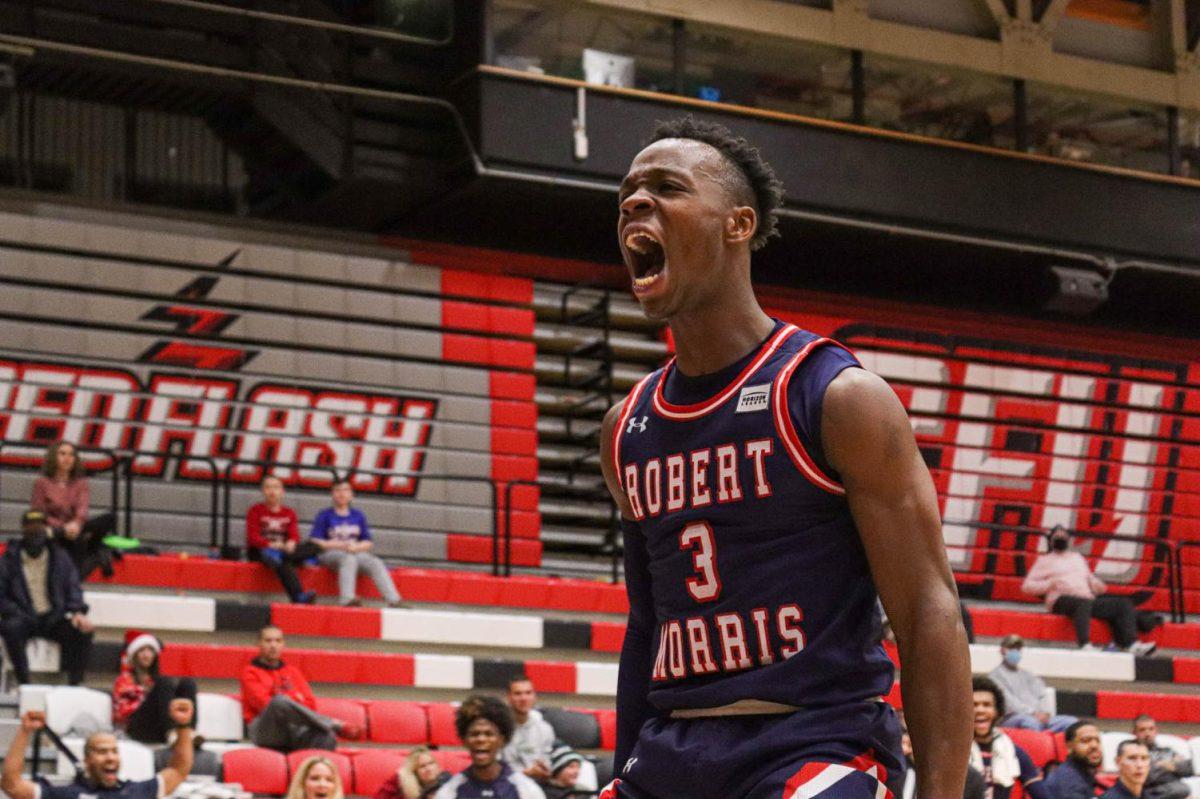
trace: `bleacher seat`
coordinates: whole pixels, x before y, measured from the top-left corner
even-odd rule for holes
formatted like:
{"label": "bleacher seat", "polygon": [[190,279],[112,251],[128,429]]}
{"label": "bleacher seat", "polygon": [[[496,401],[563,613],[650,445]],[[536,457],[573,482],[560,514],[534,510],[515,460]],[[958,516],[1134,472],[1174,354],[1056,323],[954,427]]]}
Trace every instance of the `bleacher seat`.
{"label": "bleacher seat", "polygon": [[354,783],[352,793],[363,796],[373,796],[380,786],[397,772],[407,758],[408,750],[392,750],[372,749],[360,751],[353,759]]}
{"label": "bleacher seat", "polygon": [[456,774],[462,771],[470,765],[471,759],[470,755],[467,751],[460,749],[439,749],[432,752],[443,769],[452,774]]}
{"label": "bleacher seat", "polygon": [[1053,733],[1024,729],[1004,728],[1004,732],[1017,745],[1024,749],[1038,767],[1044,770],[1047,764],[1056,761],[1056,749]]}
{"label": "bleacher seat", "polygon": [[236,698],[219,694],[200,692],[197,696],[197,734],[211,741],[240,741],[243,735],[242,703]]}
{"label": "bleacher seat", "polygon": [[349,724],[354,724],[367,733],[368,718],[363,703],[356,700],[338,698],[316,697],[316,712]]}
{"label": "bleacher seat", "polygon": [[430,703],[425,706],[428,719],[429,731],[429,743],[434,746],[457,746],[461,745],[455,726],[455,718],[456,706],[443,703]]}
{"label": "bleacher seat", "polygon": [[426,744],[429,740],[429,722],[425,707],[416,702],[379,700],[366,703],[366,710],[371,741],[381,743]]}
{"label": "bleacher seat", "polygon": [[548,707],[541,710],[545,720],[553,729],[557,737],[575,749],[597,749],[601,743],[601,736],[599,722],[593,715],[573,710]]}
{"label": "bleacher seat", "polygon": [[225,782],[238,783],[247,791],[256,794],[271,794],[280,795],[286,792],[289,776],[288,761],[284,755],[274,750],[254,747],[227,751],[223,757],[223,774],[222,778]]}
{"label": "bleacher seat", "polygon": [[336,767],[340,776],[344,791],[348,791],[353,785],[353,767],[349,756],[340,752],[314,749],[292,751],[286,757],[289,774],[295,774],[306,759],[315,756],[327,757]]}
{"label": "bleacher seat", "polygon": [[1106,772],[1116,772],[1116,752],[1120,743],[1133,737],[1129,732],[1111,731],[1102,732],[1101,738],[1103,753],[1103,759],[1101,771]]}
{"label": "bleacher seat", "polygon": [[[31,674],[49,674],[61,672],[61,649],[58,643],[50,640],[39,638],[31,638],[26,645],[26,656]],[[0,651],[3,657],[0,669],[0,686],[6,691],[14,679],[11,662],[5,647],[0,643]]]}
{"label": "bleacher seat", "polygon": [[58,686],[45,693],[46,726],[63,736],[72,731],[85,735],[98,731],[112,729],[112,704],[110,695],[94,689],[71,686]]}

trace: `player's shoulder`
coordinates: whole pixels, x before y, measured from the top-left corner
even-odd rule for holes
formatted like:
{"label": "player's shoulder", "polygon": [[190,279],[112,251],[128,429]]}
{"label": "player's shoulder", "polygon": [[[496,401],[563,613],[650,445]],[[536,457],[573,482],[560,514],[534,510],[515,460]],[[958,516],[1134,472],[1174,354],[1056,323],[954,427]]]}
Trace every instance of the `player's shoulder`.
{"label": "player's shoulder", "polygon": [[466,776],[461,772],[454,775],[442,785],[434,795],[434,799],[456,799],[459,789],[466,783]]}

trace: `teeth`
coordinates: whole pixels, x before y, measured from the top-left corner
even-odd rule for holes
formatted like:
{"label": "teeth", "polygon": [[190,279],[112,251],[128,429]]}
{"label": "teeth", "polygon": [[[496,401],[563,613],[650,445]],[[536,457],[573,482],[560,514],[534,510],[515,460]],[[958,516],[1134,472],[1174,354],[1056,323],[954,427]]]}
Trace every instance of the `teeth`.
{"label": "teeth", "polygon": [[636,232],[629,235],[625,242],[627,248],[639,254],[646,254],[650,245],[656,243],[654,239],[645,233]]}
{"label": "teeth", "polygon": [[635,286],[643,288],[648,286],[657,280],[661,273],[658,273],[640,278],[634,278],[633,282]]}

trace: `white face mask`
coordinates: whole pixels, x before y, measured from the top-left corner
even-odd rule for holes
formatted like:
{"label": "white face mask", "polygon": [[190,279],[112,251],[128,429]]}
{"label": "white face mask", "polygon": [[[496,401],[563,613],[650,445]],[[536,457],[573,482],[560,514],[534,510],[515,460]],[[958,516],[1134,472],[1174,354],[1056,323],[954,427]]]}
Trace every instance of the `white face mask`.
{"label": "white face mask", "polygon": [[1010,649],[1005,652],[1004,656],[1004,660],[1009,666],[1016,667],[1020,663],[1022,656],[1022,651],[1019,649]]}

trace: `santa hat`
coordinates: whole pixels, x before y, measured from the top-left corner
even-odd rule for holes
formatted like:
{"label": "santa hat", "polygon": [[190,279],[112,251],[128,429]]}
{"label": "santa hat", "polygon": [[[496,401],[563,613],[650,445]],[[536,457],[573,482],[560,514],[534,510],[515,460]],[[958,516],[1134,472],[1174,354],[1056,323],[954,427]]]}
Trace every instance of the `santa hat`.
{"label": "santa hat", "polygon": [[127,661],[131,661],[136,652],[147,646],[153,649],[156,655],[161,653],[162,649],[162,643],[158,638],[151,634],[137,630],[128,630],[125,634],[125,640],[126,646],[124,652],[124,656]]}

